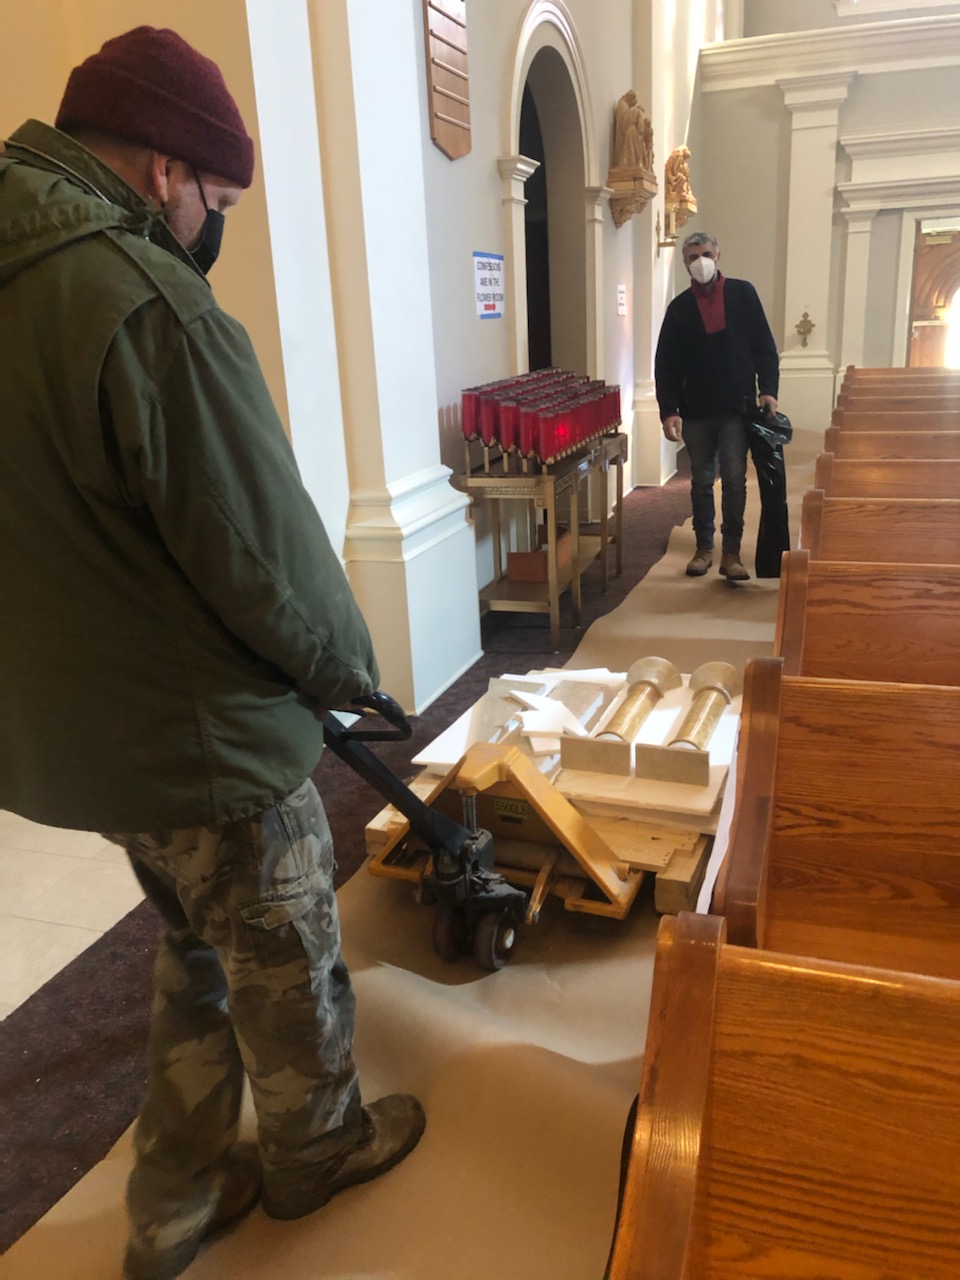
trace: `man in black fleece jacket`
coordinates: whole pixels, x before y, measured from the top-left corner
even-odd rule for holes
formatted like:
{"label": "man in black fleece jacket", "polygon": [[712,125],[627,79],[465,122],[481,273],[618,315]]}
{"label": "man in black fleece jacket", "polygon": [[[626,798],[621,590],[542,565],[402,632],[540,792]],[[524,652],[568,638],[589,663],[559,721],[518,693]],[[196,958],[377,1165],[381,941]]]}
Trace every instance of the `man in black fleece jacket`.
{"label": "man in black fleece jacket", "polygon": [[664,435],[671,441],[684,440],[690,458],[692,509],[697,548],[685,571],[690,576],[703,576],[712,565],[715,524],[714,484],[719,460],[722,494],[722,552],[719,570],[732,583],[750,578],[739,557],[745,504],[748,437],[742,413],[758,400],[768,414],[776,411],[779,373],[778,352],[756,290],[748,281],[725,278],[719,270],[719,248],[715,237],[704,231],[687,236],[682,248],[684,264],[691,277],[691,287],[671,301],[664,316],[655,359],[656,389]]}

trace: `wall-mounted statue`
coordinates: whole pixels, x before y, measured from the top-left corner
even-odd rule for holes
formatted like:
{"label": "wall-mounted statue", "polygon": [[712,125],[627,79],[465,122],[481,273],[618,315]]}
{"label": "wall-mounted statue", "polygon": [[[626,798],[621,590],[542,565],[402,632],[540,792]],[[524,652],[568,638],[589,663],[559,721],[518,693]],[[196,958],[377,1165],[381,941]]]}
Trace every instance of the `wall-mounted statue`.
{"label": "wall-mounted statue", "polygon": [[677,231],[685,225],[693,214],[697,213],[697,203],[690,186],[689,162],[690,154],[689,148],[683,145],[673,151],[665,164],[664,187],[664,201],[668,236],[675,236]]}
{"label": "wall-mounted statue", "polygon": [[613,192],[610,203],[615,225],[619,227],[636,212],[642,211],[657,192],[658,185],[654,167],[654,143],[652,123],[639,103],[635,91],[630,90],[619,99],[614,110],[613,143],[607,185]]}

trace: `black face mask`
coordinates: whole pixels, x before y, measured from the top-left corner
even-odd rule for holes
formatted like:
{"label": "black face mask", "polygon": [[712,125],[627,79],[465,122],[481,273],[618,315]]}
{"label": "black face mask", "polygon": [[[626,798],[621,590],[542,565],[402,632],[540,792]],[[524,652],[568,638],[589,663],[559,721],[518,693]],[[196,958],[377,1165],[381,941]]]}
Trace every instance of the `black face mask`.
{"label": "black face mask", "polygon": [[214,264],[220,251],[225,218],[221,212],[208,206],[203,188],[196,170],[194,170],[194,177],[199,189],[206,213],[198,244],[189,252],[200,271],[206,275]]}

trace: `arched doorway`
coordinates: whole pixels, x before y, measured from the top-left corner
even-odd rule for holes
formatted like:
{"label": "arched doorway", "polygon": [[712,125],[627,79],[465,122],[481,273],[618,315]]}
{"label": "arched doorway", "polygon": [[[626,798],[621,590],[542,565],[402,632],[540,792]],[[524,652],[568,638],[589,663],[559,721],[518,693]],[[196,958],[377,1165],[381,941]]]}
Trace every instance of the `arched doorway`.
{"label": "arched doorway", "polygon": [[550,367],[552,362],[548,202],[544,146],[538,112],[528,83],[523,92],[520,122],[520,153],[538,165],[525,184],[526,203],[524,207],[528,367],[532,370]]}
{"label": "arched doorway", "polygon": [[[541,145],[541,168],[527,181],[535,199],[528,195],[525,248],[527,269],[528,303],[535,309],[528,316],[528,335],[546,347],[546,362],[581,373],[587,370],[585,173],[580,119],[572,84],[564,61],[555,49],[544,48],[533,58],[528,74],[523,99],[527,104],[528,140]],[[523,113],[521,109],[521,150],[524,139]],[[550,342],[542,343],[545,328]],[[534,349],[529,352],[532,367]]]}
{"label": "arched doorway", "polygon": [[914,367],[940,367],[947,364],[947,349],[950,344],[953,359],[960,359],[960,341],[955,331],[960,319],[956,298],[960,285],[960,219],[917,222],[912,289],[908,365]]}
{"label": "arched doorway", "polygon": [[[602,277],[602,212],[597,213],[605,191],[598,177],[597,148],[582,53],[570,15],[561,0],[532,0],[521,24],[505,121],[504,152],[499,161],[506,219],[506,271],[512,369],[518,372],[530,367],[530,359],[543,360],[542,332],[549,332],[550,363],[600,376],[602,340],[599,282]],[[528,287],[527,220],[532,196],[531,243],[538,242],[540,259],[530,256],[530,274],[541,272],[542,281],[530,280],[530,305],[539,308],[531,329],[528,325]],[[542,167],[543,199],[527,185]],[[527,154],[524,143],[542,150],[542,157]],[[535,334],[539,333],[531,353],[531,334]],[[538,216],[543,225],[533,229]]]}

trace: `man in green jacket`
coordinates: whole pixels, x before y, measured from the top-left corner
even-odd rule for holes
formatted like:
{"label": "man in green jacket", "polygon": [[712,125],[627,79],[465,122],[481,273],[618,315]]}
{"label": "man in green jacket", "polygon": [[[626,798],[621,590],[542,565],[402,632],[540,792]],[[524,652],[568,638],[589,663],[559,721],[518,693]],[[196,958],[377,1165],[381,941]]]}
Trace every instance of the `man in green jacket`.
{"label": "man in green jacket", "polygon": [[[253,180],[253,144],[217,67],[171,31],[140,27],[109,42],[72,72],[54,128],[29,120],[0,150],[0,582],[5,608],[0,640],[0,805],[38,822],[105,832],[125,846],[145,891],[166,919],[157,961],[147,1096],[136,1130],[136,1163],[127,1188],[131,1227],[125,1262],[126,1280],[165,1280],[184,1271],[207,1235],[262,1201],[271,1216],[291,1218],[313,1211],[343,1188],[379,1175],[413,1150],[425,1124],[417,1099],[395,1094],[363,1108],[353,1055],[353,995],[340,947],[330,832],[310,774],[322,750],[322,710],[375,690],[379,676],[368,632],[297,467],[244,330],[218,308],[204,277],[219,248],[224,216]],[[234,1144],[244,1078],[249,1078],[258,1119],[258,1150]]]}

